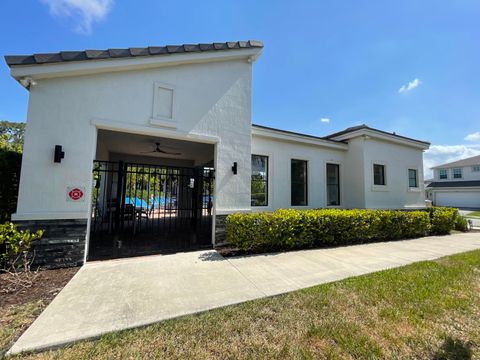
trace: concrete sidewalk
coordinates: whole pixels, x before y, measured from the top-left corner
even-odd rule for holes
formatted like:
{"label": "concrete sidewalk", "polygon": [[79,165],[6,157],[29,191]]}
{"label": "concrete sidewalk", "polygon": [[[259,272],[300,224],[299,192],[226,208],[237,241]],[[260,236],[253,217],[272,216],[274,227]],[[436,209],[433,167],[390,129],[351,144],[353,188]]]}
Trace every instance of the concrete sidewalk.
{"label": "concrete sidewalk", "polygon": [[18,340],[10,350],[10,354],[59,346],[75,341],[97,337],[108,332],[141,326],[184,315],[282,293],[363,274],[480,248],[480,232],[383,243],[377,243],[335,248],[298,251],[284,253],[249,256],[225,259],[214,251],[205,251],[86,263],[45,310]]}

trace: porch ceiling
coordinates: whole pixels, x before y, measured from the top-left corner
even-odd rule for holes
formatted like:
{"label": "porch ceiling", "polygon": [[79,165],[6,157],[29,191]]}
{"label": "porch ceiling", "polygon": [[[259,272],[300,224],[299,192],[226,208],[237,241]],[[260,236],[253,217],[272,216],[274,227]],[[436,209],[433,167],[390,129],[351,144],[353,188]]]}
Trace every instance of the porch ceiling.
{"label": "porch ceiling", "polygon": [[[107,151],[110,153],[115,153],[154,158],[164,158],[173,159],[192,160],[196,162],[207,162],[213,160],[214,152],[214,146],[210,144],[179,140],[175,139],[118,132],[103,130],[99,130],[97,141],[97,156],[99,151]],[[178,155],[152,152],[156,147],[155,143],[160,143],[160,149],[174,153],[181,153]]]}

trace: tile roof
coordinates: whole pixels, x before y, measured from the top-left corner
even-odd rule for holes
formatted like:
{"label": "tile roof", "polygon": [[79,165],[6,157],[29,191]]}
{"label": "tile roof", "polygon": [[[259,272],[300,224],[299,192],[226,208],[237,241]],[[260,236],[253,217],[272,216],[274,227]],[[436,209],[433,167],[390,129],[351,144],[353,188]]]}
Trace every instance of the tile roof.
{"label": "tile roof", "polygon": [[127,58],[149,56],[154,56],[174,54],[199,52],[220,51],[251,48],[263,48],[263,43],[260,41],[250,40],[248,41],[226,42],[217,43],[195,44],[170,45],[164,46],[156,46],[140,48],[112,49],[98,50],[70,51],[63,51],[56,53],[49,53],[26,55],[6,55],[5,60],[8,66],[17,66],[78,61],[118,58]]}
{"label": "tile roof", "polygon": [[480,165],[480,155],[476,155],[478,156],[475,156],[448,163],[442,164],[431,168],[433,169],[451,167],[458,167],[467,166]]}
{"label": "tile roof", "polygon": [[425,187],[429,188],[433,188],[458,187],[480,187],[480,180],[475,180],[477,181],[450,181],[432,182]]}
{"label": "tile roof", "polygon": [[430,143],[426,141],[411,138],[399,135],[395,133],[392,133],[370,127],[365,124],[364,124],[348,128],[346,129],[329,135],[325,137],[329,139],[330,139],[349,133],[359,130],[363,130],[364,129],[369,130],[383,134],[396,137],[402,139],[418,142],[425,144],[430,145]]}

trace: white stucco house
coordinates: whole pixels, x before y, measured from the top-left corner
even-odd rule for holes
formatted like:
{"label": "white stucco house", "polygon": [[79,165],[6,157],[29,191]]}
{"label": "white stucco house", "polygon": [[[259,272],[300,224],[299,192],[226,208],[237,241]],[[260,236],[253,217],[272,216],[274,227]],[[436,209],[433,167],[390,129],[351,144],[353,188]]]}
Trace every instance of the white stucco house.
{"label": "white stucco house", "polygon": [[37,247],[37,263],[48,266],[62,266],[82,263],[87,260],[185,250],[224,243],[224,220],[229,213],[241,211],[269,211],[280,208],[365,208],[408,209],[424,207],[423,168],[423,151],[429,147],[428,143],[360,125],[323,137],[286,131],[252,124],[252,66],[261,54],[264,45],[256,40],[221,43],[121,49],[95,50],[14,56],[6,56],[12,77],[29,90],[28,115],[17,211],[11,216],[21,227],[46,229],[46,234]]}
{"label": "white stucco house", "polygon": [[448,163],[439,165],[432,168],[435,177],[426,185],[426,193],[428,198],[434,205],[441,206],[450,206],[464,208],[471,208],[476,209],[480,208],[480,155]]}

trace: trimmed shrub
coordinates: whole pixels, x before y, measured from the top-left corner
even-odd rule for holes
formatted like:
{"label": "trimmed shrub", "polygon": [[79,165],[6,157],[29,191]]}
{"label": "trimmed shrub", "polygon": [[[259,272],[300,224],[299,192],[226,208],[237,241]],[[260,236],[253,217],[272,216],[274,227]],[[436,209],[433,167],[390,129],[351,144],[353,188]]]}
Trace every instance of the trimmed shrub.
{"label": "trimmed shrub", "polygon": [[467,218],[458,214],[455,220],[455,222],[454,229],[458,231],[466,232],[470,230],[470,227]]}
{"label": "trimmed shrub", "polygon": [[243,250],[257,252],[295,249],[328,246],[353,244],[386,240],[392,240],[425,236],[430,232],[430,218],[429,213],[422,211],[365,210],[344,210],[336,209],[302,210],[283,209],[272,212],[237,214],[227,216],[227,241],[233,246]]}
{"label": "trimmed shrub", "polygon": [[18,230],[16,225],[10,222],[3,223],[5,224],[0,224],[0,269],[16,268],[19,264],[26,267],[28,260],[28,253],[30,250],[32,241],[41,238],[43,234],[42,230],[32,233],[27,230]]}
{"label": "trimmed shrub", "polygon": [[456,220],[459,216],[458,209],[454,208],[442,207],[431,207],[427,209],[430,216],[431,228],[430,233],[433,235],[442,235],[449,234],[451,230],[455,229]]}

